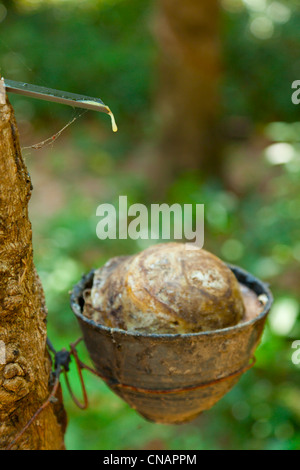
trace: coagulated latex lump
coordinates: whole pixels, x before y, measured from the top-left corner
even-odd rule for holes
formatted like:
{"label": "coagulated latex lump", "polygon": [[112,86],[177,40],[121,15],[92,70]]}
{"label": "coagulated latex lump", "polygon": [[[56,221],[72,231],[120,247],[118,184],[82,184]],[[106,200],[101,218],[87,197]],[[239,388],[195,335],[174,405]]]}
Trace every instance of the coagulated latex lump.
{"label": "coagulated latex lump", "polygon": [[212,254],[191,244],[177,243],[167,243],[153,246],[134,256],[112,258],[101,268],[95,271],[92,288],[84,292],[85,301],[83,314],[99,324],[135,332],[164,334],[165,333],[178,334],[213,330],[236,325],[242,319],[245,309],[238,281],[230,269],[218,258]]}

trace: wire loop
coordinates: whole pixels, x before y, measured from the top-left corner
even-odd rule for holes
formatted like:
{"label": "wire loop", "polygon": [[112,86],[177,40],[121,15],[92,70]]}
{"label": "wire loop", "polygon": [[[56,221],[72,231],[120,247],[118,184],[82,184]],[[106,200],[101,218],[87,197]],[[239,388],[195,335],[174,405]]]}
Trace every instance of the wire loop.
{"label": "wire loop", "polygon": [[[63,349],[57,352],[47,337],[47,345],[49,350],[54,356],[54,369],[53,373],[54,381],[52,389],[48,397],[45,401],[7,447],[5,450],[11,450],[24,433],[37,418],[42,411],[51,403],[55,403],[57,399],[55,396],[57,392],[61,373],[63,373],[65,378],[66,384],[71,397],[76,406],[83,410],[87,409],[88,405],[88,397],[82,373],[82,370],[85,369],[104,380],[110,386],[127,390],[148,394],[156,394],[161,395],[186,392],[209,387],[221,382],[225,381],[240,375],[253,367],[256,361],[254,355],[250,360],[249,364],[235,372],[208,382],[189,387],[164,390],[146,389],[114,381],[104,376],[97,371],[81,361],[77,353],[76,346],[84,339],[80,337],[75,342],[70,344],[70,350]],[[70,362],[73,355],[81,386],[83,398],[82,402],[76,397],[72,389],[68,376]]]}

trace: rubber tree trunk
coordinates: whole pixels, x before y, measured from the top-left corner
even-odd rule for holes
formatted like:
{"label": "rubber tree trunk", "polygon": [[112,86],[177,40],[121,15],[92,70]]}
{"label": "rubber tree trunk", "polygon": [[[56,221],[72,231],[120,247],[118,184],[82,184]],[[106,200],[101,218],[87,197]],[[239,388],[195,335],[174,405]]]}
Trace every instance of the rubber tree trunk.
{"label": "rubber tree trunk", "polygon": [[160,71],[158,109],[161,117],[162,133],[160,145],[161,165],[165,166],[171,177],[183,170],[199,170],[205,175],[219,176],[220,172],[220,150],[218,133],[219,95],[218,89],[220,77],[220,35],[219,14],[220,6],[218,0],[159,0],[156,25],[155,30],[160,52]]}
{"label": "rubber tree trunk", "polygon": [[[49,395],[51,388],[51,362],[46,349],[46,319],[47,313],[42,286],[33,263],[33,256],[31,224],[28,217],[28,204],[32,190],[31,181],[21,154],[17,127],[12,108],[6,97],[4,87],[1,81],[0,96],[0,338],[1,344],[0,385],[0,449],[5,449],[29,420]],[[66,417],[62,402],[61,389],[56,394],[56,402],[48,406],[31,425],[12,449],[50,450],[64,448],[64,434],[66,423]]]}

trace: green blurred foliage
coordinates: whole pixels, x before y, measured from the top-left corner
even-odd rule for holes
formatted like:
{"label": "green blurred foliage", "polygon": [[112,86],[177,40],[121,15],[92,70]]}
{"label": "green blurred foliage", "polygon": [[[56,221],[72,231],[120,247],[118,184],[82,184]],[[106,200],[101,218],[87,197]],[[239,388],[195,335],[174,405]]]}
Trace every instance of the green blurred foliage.
{"label": "green blurred foliage", "polygon": [[[242,266],[271,285],[275,301],[257,356],[257,366],[242,377],[237,386],[212,409],[190,423],[179,427],[147,423],[108,389],[99,379],[84,373],[91,405],[87,411],[79,411],[71,401],[63,384],[65,401],[69,417],[66,444],[71,449],[300,449],[300,367],[292,363],[292,340],[300,339],[299,296],[300,227],[299,220],[300,137],[299,108],[291,104],[291,82],[299,77],[299,2],[223,0],[223,35],[225,74],[223,82],[224,121],[243,117],[252,123],[252,131],[246,140],[228,140],[226,148],[227,171],[231,189],[221,181],[208,182],[202,174],[188,173],[181,175],[169,189],[165,203],[205,203],[205,247],[228,262]],[[130,202],[151,203],[151,181],[130,162],[131,153],[140,139],[156,139],[156,116],[150,111],[155,85],[156,46],[149,32],[154,10],[151,1],[47,1],[0,2],[1,44],[0,53],[1,73],[9,78],[101,97],[116,113],[121,132],[113,136],[104,117],[89,113],[72,125],[55,144],[36,152],[25,149],[24,153],[33,180],[34,190],[30,208],[32,221],[36,263],[45,288],[49,315],[48,326],[49,336],[58,350],[81,335],[70,309],[68,292],[84,272],[99,266],[112,256],[137,252],[145,247],[141,240],[99,241],[96,236],[96,206],[103,202],[117,203],[119,195],[127,194]],[[70,110],[63,106],[12,97],[22,137],[32,143],[47,137],[71,116]],[[69,377],[79,395],[80,388],[73,366]],[[79,352],[84,361],[90,361],[82,344]]]}
{"label": "green blurred foliage", "polygon": [[248,116],[256,121],[263,120],[298,120],[298,109],[290,101],[291,85],[300,72],[300,59],[298,51],[299,43],[299,30],[300,12],[298,0],[282,0],[278,1],[270,0],[223,0],[225,11],[223,24],[224,34],[224,63],[225,67],[224,94],[225,109],[228,114],[240,114]]}
{"label": "green blurred foliage", "polygon": [[[118,120],[125,117],[132,126],[137,126],[136,133],[140,128],[140,122],[145,112],[145,103],[150,101],[151,81],[153,70],[154,50],[150,33],[144,33],[148,28],[148,12],[147,3],[136,0],[130,2],[120,1],[82,2],[56,2],[55,8],[50,7],[48,2],[8,2],[11,7],[7,9],[1,25],[0,50],[1,72],[4,77],[73,92],[99,97],[112,108]],[[31,105],[32,118],[64,119],[70,115],[70,110],[64,106],[56,106],[54,114],[47,103],[39,101]],[[39,8],[30,9],[22,8],[26,3]]]}

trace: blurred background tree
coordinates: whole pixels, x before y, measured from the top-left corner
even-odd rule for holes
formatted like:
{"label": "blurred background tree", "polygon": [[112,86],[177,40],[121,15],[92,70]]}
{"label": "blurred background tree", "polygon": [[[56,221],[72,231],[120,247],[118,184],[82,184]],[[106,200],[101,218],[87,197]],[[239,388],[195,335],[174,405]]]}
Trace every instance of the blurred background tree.
{"label": "blurred background tree", "polygon": [[206,1],[188,0],[184,2],[171,0],[160,0],[158,8],[156,27],[156,35],[158,39],[159,61],[159,73],[158,110],[161,122],[160,166],[164,168],[162,184],[169,181],[185,169],[200,170],[206,175],[215,176],[220,174],[221,162],[219,144],[218,119],[220,108],[220,101],[219,88],[221,67],[220,20],[220,4],[218,0]]}
{"label": "blurred background tree", "polygon": [[[53,145],[37,150],[23,149],[34,185],[30,209],[34,236],[35,260],[45,288],[49,315],[49,335],[56,347],[63,347],[80,334],[70,310],[68,292],[84,272],[99,266],[112,256],[140,251],[148,244],[147,240],[99,241],[96,237],[96,207],[103,202],[116,202],[120,194],[127,194],[129,202],[205,203],[205,247],[228,262],[238,264],[272,285],[275,301],[257,357],[257,364],[221,402],[193,422],[179,427],[147,423],[117,397],[99,380],[85,374],[92,404],[86,413],[76,409],[64,393],[70,420],[66,440],[69,449],[300,449],[300,411],[299,404],[300,368],[291,361],[293,340],[300,338],[299,299],[300,226],[299,219],[300,136],[299,107],[291,103],[291,83],[300,77],[299,36],[300,0],[225,0],[209,3],[206,7],[215,11],[213,18],[190,22],[189,12],[179,18],[166,1],[141,0],[18,0],[6,2],[0,0],[0,66],[3,77],[100,97],[113,109],[119,125],[119,132],[112,135],[109,118],[89,111],[69,127]],[[75,112],[68,107],[11,95],[24,147],[29,146],[54,134],[72,118]],[[176,49],[172,41],[178,40],[178,28],[187,42],[178,45],[179,51],[189,49],[199,64],[200,47],[187,45],[192,38],[216,37],[214,68],[210,69],[204,57],[203,72],[195,69],[200,81],[211,71],[212,75],[212,107],[208,102],[208,96],[185,85],[190,70],[184,61],[190,57],[175,59]],[[156,188],[162,169],[156,163],[161,155],[172,168],[172,175],[165,175],[164,197],[159,197]],[[200,148],[188,153],[174,149],[168,137],[173,119],[180,139],[190,149]],[[185,100],[191,100],[193,111],[200,117],[190,124],[193,134],[187,139],[186,123],[189,118]],[[174,29],[171,43],[165,43],[160,19]],[[215,153],[207,160],[210,150],[221,141],[222,145],[221,163]],[[213,134],[206,150],[202,150],[204,129]],[[202,114],[201,99],[209,115],[206,122]],[[174,94],[175,86],[183,90],[179,97]],[[167,63],[168,47],[172,47],[172,56]],[[167,157],[159,149],[165,149],[169,141]],[[213,124],[218,117],[217,134]],[[170,165],[170,156],[174,150],[174,160]],[[195,139],[197,127],[201,139]],[[184,111],[176,108],[181,101]],[[83,359],[88,360],[82,347]]]}

